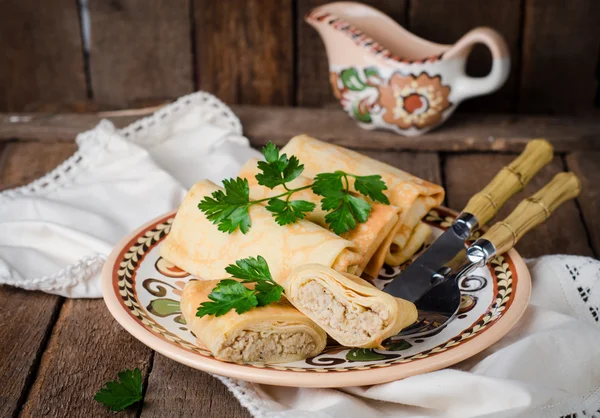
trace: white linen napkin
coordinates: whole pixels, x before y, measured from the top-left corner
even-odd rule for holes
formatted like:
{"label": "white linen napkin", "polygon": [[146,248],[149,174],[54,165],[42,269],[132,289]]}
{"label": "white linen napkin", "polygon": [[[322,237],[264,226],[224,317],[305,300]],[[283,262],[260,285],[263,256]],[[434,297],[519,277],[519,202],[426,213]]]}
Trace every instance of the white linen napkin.
{"label": "white linen napkin", "polygon": [[242,164],[260,154],[249,147],[249,141],[243,136],[240,122],[227,106],[208,93],[199,92],[184,97],[160,110],[150,117],[144,118],[119,131],[109,121],[102,121],[96,128],[77,136],[78,151],[49,174],[24,187],[0,192],[0,283],[76,298],[101,298],[99,273],[106,257],[123,236],[153,218],[178,207],[188,188],[198,179],[207,178],[219,183],[223,178],[236,176]]}
{"label": "white linen napkin", "polygon": [[568,256],[547,256],[527,262],[532,273],[533,287],[531,302],[522,319],[504,338],[481,353],[453,367],[389,383],[367,387],[354,387],[341,390],[329,389],[290,388],[253,384],[220,377],[230,390],[255,417],[283,417],[287,418],[322,417],[362,418],[369,417],[546,417],[551,418],[600,417],[600,262],[586,257]]}

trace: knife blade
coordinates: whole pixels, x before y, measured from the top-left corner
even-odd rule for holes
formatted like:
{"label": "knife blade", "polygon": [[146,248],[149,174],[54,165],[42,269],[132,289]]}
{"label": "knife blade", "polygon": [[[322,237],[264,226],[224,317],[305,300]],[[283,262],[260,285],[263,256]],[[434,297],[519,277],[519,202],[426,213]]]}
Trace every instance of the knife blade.
{"label": "knife blade", "polygon": [[529,142],[522,153],[513,161],[499,172],[485,188],[471,198],[454,223],[405,269],[384,288],[384,292],[400,298],[415,302],[421,298],[428,290],[443,282],[447,277],[442,268],[465,249],[465,241],[480,227],[484,225],[493,218],[508,199],[522,189],[540,169],[552,160],[553,148],[546,140],[536,139]]}

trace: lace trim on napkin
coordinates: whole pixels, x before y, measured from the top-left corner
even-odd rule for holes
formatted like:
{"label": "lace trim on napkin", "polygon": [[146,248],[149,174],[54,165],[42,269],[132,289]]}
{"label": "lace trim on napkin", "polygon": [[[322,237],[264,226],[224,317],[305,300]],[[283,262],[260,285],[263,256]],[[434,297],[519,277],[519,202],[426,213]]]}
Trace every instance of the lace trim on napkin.
{"label": "lace trim on napkin", "polygon": [[106,256],[101,254],[94,254],[85,257],[54,274],[28,280],[15,280],[8,276],[0,275],[0,283],[9,285],[27,290],[40,290],[51,293],[63,289],[72,287],[93,276],[100,272],[103,265],[106,260]]}
{"label": "lace trim on napkin", "polygon": [[[105,148],[107,135],[99,135],[99,132],[111,131],[123,136],[135,143],[146,145],[155,145],[168,139],[168,137],[159,137],[148,135],[148,130],[159,125],[167,123],[179,113],[193,106],[200,106],[202,110],[198,115],[202,120],[241,135],[242,131],[241,123],[237,117],[224,103],[214,96],[205,92],[197,92],[180,98],[173,103],[162,108],[150,116],[141,119],[117,131],[110,121],[103,120],[94,128],[78,135],[76,139],[80,147],[74,154],[46,175],[26,185],[0,192],[0,203],[5,199],[12,199],[25,196],[38,195],[56,190],[69,184],[83,167],[87,167],[90,159],[96,159]],[[244,145],[248,145],[244,140]]]}
{"label": "lace trim on napkin", "polygon": [[[0,192],[0,202],[27,196],[38,196],[57,190],[70,184],[77,175],[106,151],[106,145],[110,137],[106,133],[116,133],[140,145],[155,145],[168,139],[168,135],[154,136],[149,134],[149,130],[167,124],[183,112],[194,106],[198,106],[198,113],[194,115],[211,124],[239,135],[238,137],[233,136],[229,139],[247,146],[247,140],[243,138],[241,122],[228,106],[211,94],[204,92],[196,92],[180,98],[173,103],[162,108],[150,116],[141,119],[117,131],[113,124],[103,119],[96,127],[77,136],[78,150],[70,157],[46,175],[26,185]],[[53,292],[72,287],[96,274],[104,263],[105,256],[101,254],[94,254],[84,258],[54,274],[33,279],[16,280],[7,273],[0,273],[0,283],[31,290],[40,290]]]}

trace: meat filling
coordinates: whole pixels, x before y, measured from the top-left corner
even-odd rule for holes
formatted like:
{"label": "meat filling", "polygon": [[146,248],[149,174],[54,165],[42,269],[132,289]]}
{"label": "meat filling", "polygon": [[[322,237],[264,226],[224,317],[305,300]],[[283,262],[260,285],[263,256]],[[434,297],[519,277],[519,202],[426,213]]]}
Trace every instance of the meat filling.
{"label": "meat filling", "polygon": [[300,287],[295,301],[302,306],[303,310],[311,312],[316,322],[324,327],[326,326],[335,331],[335,335],[347,342],[359,345],[371,339],[373,335],[378,334],[388,326],[388,312],[376,306],[369,308],[352,303],[338,298],[327,288],[315,280],[310,280]]}
{"label": "meat filling", "polygon": [[280,362],[283,359],[298,359],[308,357],[316,348],[313,338],[305,332],[287,332],[279,333],[254,331],[250,330],[243,330],[232,339],[227,340],[219,351],[219,357],[226,360],[237,362],[265,362],[276,361]]}

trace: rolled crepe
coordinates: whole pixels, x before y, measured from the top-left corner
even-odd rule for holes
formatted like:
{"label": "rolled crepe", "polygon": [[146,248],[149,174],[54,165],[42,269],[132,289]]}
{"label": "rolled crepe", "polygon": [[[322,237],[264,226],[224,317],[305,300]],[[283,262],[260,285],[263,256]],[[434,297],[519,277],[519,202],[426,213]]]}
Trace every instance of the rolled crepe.
{"label": "rolled crepe", "polygon": [[[399,219],[392,231],[372,258],[372,265],[368,265],[365,271],[372,276],[376,276],[379,271],[375,268],[382,259],[391,265],[396,265],[398,257],[394,257],[393,251],[400,251],[405,247],[415,228],[421,220],[432,208],[441,204],[444,197],[444,191],[442,187],[423,180],[394,167],[347,149],[323,142],[306,135],[301,135],[291,139],[281,152],[290,155],[294,155],[305,165],[302,175],[312,179],[319,173],[340,170],[357,175],[372,175],[379,174],[388,187],[384,192],[392,205],[398,207]],[[392,246],[392,240],[396,245]]]}
{"label": "rolled crepe", "polygon": [[[354,243],[357,251],[364,259],[353,274],[360,275],[372,259],[375,253],[387,236],[398,223],[398,214],[399,210],[396,206],[373,203],[369,218],[365,223],[358,223],[355,228],[340,236]],[[286,191],[283,187],[279,186],[272,189],[258,184],[255,176],[260,172],[257,165],[258,159],[250,159],[241,169],[239,176],[248,180],[250,188],[250,197],[256,200],[279,195]],[[305,200],[316,204],[316,209],[306,215],[306,219],[328,229],[325,219],[327,212],[320,208],[321,197],[313,193],[311,189],[307,189],[294,193],[293,199]],[[288,184],[288,188],[298,188],[311,184],[312,180],[306,177],[300,176]],[[372,263],[371,269],[378,272],[384,262],[383,257],[379,257],[376,261]]]}
{"label": "rolled crepe", "polygon": [[227,361],[244,362],[277,363],[295,361],[315,356],[323,350],[326,344],[326,334],[321,328],[282,298],[280,302],[252,309],[240,315],[233,310],[219,317],[208,315],[197,318],[196,313],[201,303],[209,300],[208,295],[218,282],[217,280],[188,281],[183,291],[180,304],[183,315],[190,329],[196,336],[199,344],[206,346],[216,358]]}
{"label": "rolled crepe", "polygon": [[[394,266],[400,265],[409,260],[421,248],[432,233],[431,227],[421,221],[415,228],[407,242],[402,246],[396,239],[392,240],[392,245],[386,261],[389,265]],[[399,238],[398,236],[393,238]]]}
{"label": "rolled crepe", "polygon": [[350,347],[376,348],[381,346],[382,341],[396,334],[402,329],[418,320],[416,306],[408,301],[396,298],[379,290],[361,278],[347,273],[341,273],[319,264],[310,264],[295,268],[282,283],[287,299],[300,311],[311,319],[342,345]]}
{"label": "rolled crepe", "polygon": [[264,206],[258,204],[250,207],[249,211],[252,225],[245,235],[239,229],[230,234],[218,230],[216,225],[210,222],[202,211],[198,210],[198,204],[204,197],[221,188],[207,180],[202,180],[192,187],[185,198],[178,211],[169,233],[160,247],[160,255],[176,266],[200,278],[213,280],[222,278],[225,273],[225,267],[239,259],[261,255],[267,260],[274,281],[279,281],[286,277],[293,268],[308,263],[318,263],[334,268],[339,271],[352,272],[362,263],[362,257],[357,252],[353,243],[314,223],[304,220],[285,226],[279,226]]}

